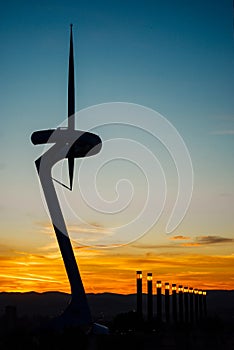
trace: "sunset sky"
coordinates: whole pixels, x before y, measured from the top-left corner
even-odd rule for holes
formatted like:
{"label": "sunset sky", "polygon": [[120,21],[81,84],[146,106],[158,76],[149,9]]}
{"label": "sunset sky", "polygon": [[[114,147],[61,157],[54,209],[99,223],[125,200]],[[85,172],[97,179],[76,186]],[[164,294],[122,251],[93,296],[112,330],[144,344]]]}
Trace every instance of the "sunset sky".
{"label": "sunset sky", "polygon": [[[234,45],[232,0],[172,0],[168,1],[160,0],[68,0],[16,1],[10,0],[1,5],[0,16],[0,111],[1,119],[0,142],[0,163],[1,185],[0,210],[1,225],[0,232],[0,291],[55,291],[71,292],[54,232],[47,211],[33,162],[43,153],[43,147],[32,145],[30,138],[33,131],[56,127],[65,121],[67,110],[67,83],[69,40],[69,24],[73,22],[76,87],[76,110],[80,111],[91,106],[111,102],[124,102],[137,104],[156,111],[166,118],[177,130],[185,142],[192,161],[194,174],[194,185],[191,203],[183,220],[172,233],[167,234],[165,227],[176,199],[177,183],[175,167],[163,148],[146,134],[141,134],[120,126],[96,129],[103,140],[126,137],[142,143],[158,157],[167,181],[167,196],[165,209],[157,223],[143,236],[123,245],[117,243],[102,247],[97,245],[98,240],[112,234],[119,225],[125,224],[136,216],[146,196],[146,184],[142,174],[130,163],[118,160],[101,172],[98,181],[100,193],[109,201],[116,197],[115,186],[119,178],[130,178],[135,190],[129,211],[117,215],[95,212],[81,203],[81,197],[78,191],[78,178],[76,173],[73,197],[57,187],[59,194],[64,195],[63,202],[65,213],[67,201],[71,200],[83,221],[68,217],[68,229],[75,238],[72,242],[86,291],[94,293],[104,292],[135,293],[135,270],[143,270],[143,279],[148,272],[152,272],[154,281],[158,280],[206,289],[234,289],[234,98]],[[82,115],[76,124],[85,125]],[[158,179],[153,170],[148,177]],[[63,174],[66,182],[66,168],[62,167]],[[144,278],[144,292],[147,287]]]}

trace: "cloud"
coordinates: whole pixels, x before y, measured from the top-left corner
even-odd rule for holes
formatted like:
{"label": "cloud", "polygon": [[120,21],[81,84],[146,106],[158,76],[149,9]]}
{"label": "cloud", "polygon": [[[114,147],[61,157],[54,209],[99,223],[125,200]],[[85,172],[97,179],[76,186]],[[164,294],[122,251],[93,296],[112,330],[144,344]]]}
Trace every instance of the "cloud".
{"label": "cloud", "polygon": [[191,238],[189,236],[177,235],[178,236],[170,237],[171,240],[188,240]]}
{"label": "cloud", "polygon": [[108,235],[113,233],[113,231],[111,229],[107,228],[95,223],[90,223],[92,224],[74,225],[69,225],[68,227],[68,231],[72,233],[78,233],[78,234],[82,233],[93,234],[97,234]]}
{"label": "cloud", "polygon": [[[92,223],[88,223],[79,225],[67,225],[67,229],[70,239],[79,242],[85,242],[82,246],[88,246],[94,242],[98,241],[97,240],[106,236],[110,236],[114,234],[114,229],[109,228],[105,227],[102,225],[95,222],[90,222]],[[34,223],[37,227],[38,232],[43,233],[52,237],[54,237],[54,230],[52,224],[49,222],[38,221]]]}
{"label": "cloud", "polygon": [[215,244],[219,243],[223,244],[230,243],[234,242],[234,239],[230,238],[227,238],[219,236],[199,236],[195,238],[196,242],[201,245],[211,244]]}
{"label": "cloud", "polygon": [[154,249],[162,249],[175,248],[175,245],[173,244],[157,244],[159,245],[155,244],[142,244],[138,243],[140,244],[132,244],[131,247],[133,248],[149,250]]}
{"label": "cloud", "polygon": [[54,230],[52,224],[48,221],[35,221],[34,224],[36,227],[37,232],[42,233],[48,235],[54,235]]}
{"label": "cloud", "polygon": [[219,236],[212,236],[206,235],[208,236],[198,236],[193,239],[193,241],[184,243],[183,243],[179,246],[186,247],[198,247],[206,245],[219,244],[226,244],[234,242],[234,239],[230,238],[223,237]]}
{"label": "cloud", "polygon": [[184,243],[179,246],[183,247],[196,247],[201,246],[201,243],[189,242],[188,243]]}
{"label": "cloud", "polygon": [[130,247],[149,251],[153,252],[153,250],[167,249],[184,248],[189,247],[193,248],[200,247],[207,245],[218,244],[228,244],[234,242],[234,239],[220,236],[210,236],[208,235],[192,237],[180,235],[176,235],[178,236],[170,237],[169,239],[174,242],[172,242],[168,244],[145,244],[135,243]]}

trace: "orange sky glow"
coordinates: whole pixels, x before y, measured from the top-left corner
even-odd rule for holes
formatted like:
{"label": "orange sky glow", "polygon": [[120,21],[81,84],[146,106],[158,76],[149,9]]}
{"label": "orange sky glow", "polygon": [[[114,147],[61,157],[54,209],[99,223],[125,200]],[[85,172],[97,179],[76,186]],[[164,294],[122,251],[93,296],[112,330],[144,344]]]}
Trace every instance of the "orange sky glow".
{"label": "orange sky glow", "polygon": [[[167,239],[167,245],[152,246],[138,242],[128,246],[111,249],[96,249],[88,247],[81,247],[73,246],[86,292],[91,293],[100,293],[107,292],[129,294],[136,292],[135,274],[138,269],[143,271],[143,292],[146,292],[146,277],[148,271],[153,273],[154,289],[157,280],[161,280],[163,285],[167,282],[185,285],[206,290],[213,289],[234,289],[234,254],[228,254],[224,255],[218,254],[217,243],[214,252],[207,252],[207,245],[201,242],[218,241],[213,237],[200,237],[192,241],[189,237],[178,235]],[[55,291],[70,293],[69,283],[57,243],[51,232],[50,237],[52,241],[46,247],[35,249],[17,250],[6,245],[1,245],[1,268],[0,291],[15,292],[38,291],[36,292]]]}

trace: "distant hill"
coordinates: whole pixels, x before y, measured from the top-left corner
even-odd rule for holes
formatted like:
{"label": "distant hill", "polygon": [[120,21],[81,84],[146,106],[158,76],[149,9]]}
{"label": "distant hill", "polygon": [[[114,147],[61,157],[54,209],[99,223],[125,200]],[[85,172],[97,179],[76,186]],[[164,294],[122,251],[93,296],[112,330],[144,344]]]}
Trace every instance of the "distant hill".
{"label": "distant hill", "polygon": [[[2,292],[0,295],[0,317],[4,314],[6,305],[14,305],[17,309],[17,313],[19,317],[24,316],[32,317],[35,316],[54,316],[60,314],[67,306],[70,300],[70,294],[55,292],[50,292],[38,293],[34,292],[20,293],[10,293]],[[134,294],[125,295],[110,293],[103,293],[101,294],[87,294],[88,301],[95,321],[104,320],[108,321],[118,314],[130,311],[136,309],[136,295]],[[208,292],[207,299],[207,304],[208,314],[211,316],[217,316],[223,319],[228,319],[234,321],[234,291],[213,290]],[[147,300],[147,295],[143,293],[143,311],[146,312]],[[155,312],[156,310],[156,296],[154,296],[154,300]]]}

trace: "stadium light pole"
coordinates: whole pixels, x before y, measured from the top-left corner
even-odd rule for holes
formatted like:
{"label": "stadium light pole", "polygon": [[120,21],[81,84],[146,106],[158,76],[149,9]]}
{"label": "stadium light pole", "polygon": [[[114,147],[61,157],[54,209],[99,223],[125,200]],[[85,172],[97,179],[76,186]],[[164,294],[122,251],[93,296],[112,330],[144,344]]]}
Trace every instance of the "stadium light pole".
{"label": "stadium light pole", "polygon": [[195,315],[195,320],[197,324],[198,322],[198,290],[196,287],[194,290],[194,299]]}
{"label": "stadium light pole", "polygon": [[189,315],[188,300],[188,288],[186,285],[184,288],[184,319],[186,324],[188,323]]}
{"label": "stadium light pole", "polygon": [[165,312],[166,322],[169,323],[170,321],[170,286],[168,282],[166,282],[165,285]]}
{"label": "stadium light pole", "polygon": [[137,271],[136,274],[137,290],[137,314],[139,319],[142,319],[143,314],[142,313],[142,271]]}
{"label": "stadium light pole", "polygon": [[194,292],[192,287],[190,287],[189,290],[189,298],[190,310],[189,315],[191,325],[193,323],[194,315]]}
{"label": "stadium light pole", "polygon": [[148,321],[151,322],[153,318],[153,299],[152,282],[152,273],[147,273],[147,311]]}
{"label": "stadium light pole", "polygon": [[183,323],[184,318],[183,315],[183,286],[181,285],[179,285],[178,290],[179,306],[179,317],[180,323]]}
{"label": "stadium light pole", "polygon": [[207,292],[205,291],[203,291],[203,305],[204,315],[205,319],[207,316],[207,304],[206,297],[207,299],[206,295],[207,297]]}
{"label": "stadium light pole", "polygon": [[203,317],[203,291],[201,290],[198,291],[199,307],[199,318],[202,319]]}
{"label": "stadium light pole", "polygon": [[161,291],[162,285],[161,281],[157,281],[156,285],[157,293],[157,319],[160,324],[162,321],[162,296]]}
{"label": "stadium light pole", "polygon": [[174,323],[177,323],[177,289],[176,284],[172,284],[172,309],[173,319]]}

